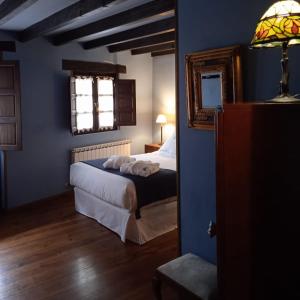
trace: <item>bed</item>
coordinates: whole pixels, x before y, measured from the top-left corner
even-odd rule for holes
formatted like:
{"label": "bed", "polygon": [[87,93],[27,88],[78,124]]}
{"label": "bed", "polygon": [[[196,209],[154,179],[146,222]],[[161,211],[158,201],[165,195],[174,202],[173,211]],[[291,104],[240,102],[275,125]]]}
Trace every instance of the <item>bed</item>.
{"label": "bed", "polygon": [[[136,189],[134,183],[130,179],[120,176],[98,169],[83,162],[78,162],[71,165],[70,172],[70,183],[74,186],[75,200],[75,209],[80,213],[96,220],[101,224],[118,234],[123,242],[129,240],[141,245],[150,240],[158,236],[175,229],[177,226],[177,199],[176,195],[158,201],[145,206],[140,209],[140,218],[136,217],[137,200]],[[145,154],[131,155],[139,160],[149,160],[160,163],[160,168],[176,171],[176,138],[174,134],[166,142],[159,151]]]}

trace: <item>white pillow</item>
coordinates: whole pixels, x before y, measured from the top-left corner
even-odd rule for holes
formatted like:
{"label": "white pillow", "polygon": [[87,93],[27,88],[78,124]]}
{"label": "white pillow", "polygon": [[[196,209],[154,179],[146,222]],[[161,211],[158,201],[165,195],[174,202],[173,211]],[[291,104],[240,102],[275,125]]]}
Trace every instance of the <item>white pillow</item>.
{"label": "white pillow", "polygon": [[170,156],[176,158],[176,133],[174,132],[165,142],[161,147],[159,150],[159,153],[163,155]]}

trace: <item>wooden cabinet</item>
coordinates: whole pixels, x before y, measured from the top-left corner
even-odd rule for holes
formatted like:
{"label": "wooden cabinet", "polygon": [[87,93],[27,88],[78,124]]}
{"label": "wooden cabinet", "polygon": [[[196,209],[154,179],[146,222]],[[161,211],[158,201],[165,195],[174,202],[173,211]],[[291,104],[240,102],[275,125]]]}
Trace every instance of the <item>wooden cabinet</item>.
{"label": "wooden cabinet", "polygon": [[145,153],[149,153],[151,152],[158,151],[160,149],[161,145],[159,144],[145,144]]}
{"label": "wooden cabinet", "polygon": [[237,104],[235,105],[224,105],[223,111],[218,114],[217,131],[217,229],[218,275],[220,299],[229,300],[300,299],[300,291],[298,287],[300,260],[300,249],[298,240],[300,236],[299,216],[300,208],[299,202],[300,190],[300,104]]}

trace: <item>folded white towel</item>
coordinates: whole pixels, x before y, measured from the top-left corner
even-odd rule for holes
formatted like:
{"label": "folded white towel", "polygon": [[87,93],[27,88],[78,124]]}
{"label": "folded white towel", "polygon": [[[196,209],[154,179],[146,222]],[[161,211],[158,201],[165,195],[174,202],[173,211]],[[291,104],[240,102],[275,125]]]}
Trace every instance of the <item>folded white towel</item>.
{"label": "folded white towel", "polygon": [[118,169],[120,168],[122,164],[127,163],[133,162],[137,159],[127,156],[113,155],[107,160],[103,163],[103,167],[106,169]]}
{"label": "folded white towel", "polygon": [[159,171],[159,163],[154,163],[150,161],[145,161],[139,160],[137,161],[131,162],[122,164],[120,168],[120,172],[123,173],[127,174],[136,175],[144,177],[147,177]]}

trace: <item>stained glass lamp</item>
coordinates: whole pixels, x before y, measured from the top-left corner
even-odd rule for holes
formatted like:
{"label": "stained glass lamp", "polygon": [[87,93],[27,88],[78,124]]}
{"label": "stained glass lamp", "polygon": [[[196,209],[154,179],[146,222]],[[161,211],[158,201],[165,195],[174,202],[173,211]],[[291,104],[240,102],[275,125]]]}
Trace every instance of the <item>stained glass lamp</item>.
{"label": "stained glass lamp", "polygon": [[295,45],[300,44],[300,5],[297,1],[286,0],[284,1],[279,1],[273,4],[266,12],[259,21],[251,44],[251,48],[259,48],[268,47],[266,48],[278,47],[282,47],[282,57],[281,61],[282,71],[282,77],[280,83],[280,95],[271,100],[273,102],[291,102],[300,101],[289,94],[288,79],[289,81],[288,64],[288,47]]}

